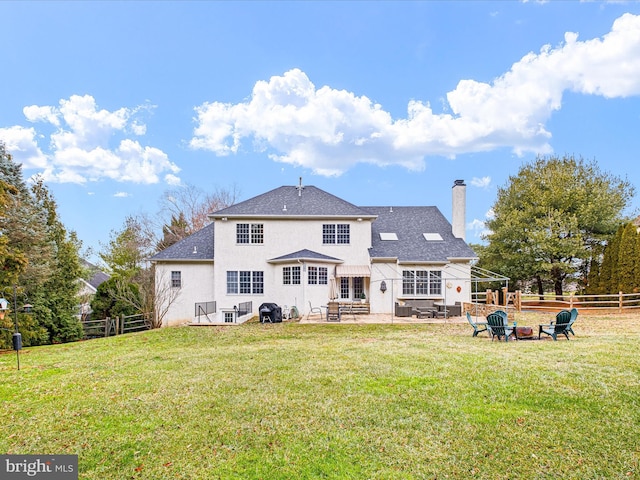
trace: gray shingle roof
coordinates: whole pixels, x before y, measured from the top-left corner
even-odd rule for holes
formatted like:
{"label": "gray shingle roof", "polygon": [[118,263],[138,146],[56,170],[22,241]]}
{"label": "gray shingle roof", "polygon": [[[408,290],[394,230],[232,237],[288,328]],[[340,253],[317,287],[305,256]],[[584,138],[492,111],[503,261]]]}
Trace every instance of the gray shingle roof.
{"label": "gray shingle roof", "polygon": [[110,278],[110,275],[102,271],[95,265],[87,261],[88,260],[81,259],[82,266],[89,271],[90,277],[85,280],[89,285],[95,289],[97,289],[99,285],[106,281]]}
{"label": "gray shingle roof", "polygon": [[304,186],[300,193],[298,187],[292,186],[283,186],[260,195],[218,211],[210,215],[213,218],[241,216],[259,217],[264,216],[294,217],[307,216],[347,217],[368,217],[368,213],[361,208],[313,186]]}
{"label": "gray shingle roof", "polygon": [[181,260],[188,261],[193,261],[214,260],[214,224],[211,223],[200,230],[178,242],[168,247],[150,258],[151,261]]}
{"label": "gray shingle roof", "polygon": [[89,278],[88,282],[92,287],[96,289],[103,283],[108,280],[109,280],[110,276],[106,273],[101,271],[97,271]]}
{"label": "gray shingle roof", "polygon": [[322,261],[326,261],[334,263],[338,262],[344,262],[342,260],[306,249],[298,251],[269,260],[271,262],[300,260],[305,259],[317,260]]}
{"label": "gray shingle roof", "polygon": [[[451,258],[476,258],[475,254],[465,241],[453,236],[451,225],[437,207],[385,207],[361,207],[378,218],[372,224],[372,247],[370,251],[370,258],[396,258],[402,262],[446,262]],[[438,233],[442,237],[442,241],[428,241],[424,238],[423,233]],[[398,240],[380,240],[380,233],[396,233]]]}
{"label": "gray shingle roof", "polygon": [[[372,223],[372,246],[369,252],[371,258],[396,258],[401,262],[446,262],[453,258],[477,258],[475,254],[465,241],[453,236],[451,225],[437,207],[358,207],[313,186],[305,186],[300,195],[297,186],[283,186],[211,214],[211,218],[235,217],[311,217],[328,218],[333,217],[376,218]],[[151,261],[177,261],[214,260],[214,222],[199,231],[153,256]],[[312,258],[329,261],[341,261],[309,250],[302,250],[271,260],[276,261],[299,258]],[[442,237],[442,241],[428,241],[424,238],[423,233],[438,233]],[[396,233],[398,240],[380,240],[380,233]]]}

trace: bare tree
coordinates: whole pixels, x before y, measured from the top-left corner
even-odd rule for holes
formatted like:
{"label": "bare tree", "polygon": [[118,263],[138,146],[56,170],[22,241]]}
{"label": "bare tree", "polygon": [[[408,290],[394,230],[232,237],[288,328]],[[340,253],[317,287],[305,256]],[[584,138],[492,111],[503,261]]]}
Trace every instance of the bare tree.
{"label": "bare tree", "polygon": [[186,185],[172,190],[166,191],[161,200],[161,216],[166,219],[165,226],[171,225],[171,218],[175,219],[184,218],[186,225],[186,230],[187,234],[191,234],[201,229],[211,222],[207,216],[211,213],[234,204],[237,200],[239,196],[239,191],[235,183],[230,189],[218,188],[212,193],[205,193],[200,188],[190,184]]}
{"label": "bare tree", "polygon": [[173,288],[169,279],[167,280],[165,272],[156,277],[156,271],[155,266],[140,271],[136,279],[136,289],[132,289],[131,284],[127,279],[121,278],[117,278],[114,283],[114,287],[109,290],[110,295],[116,300],[132,307],[141,314],[147,315],[150,322],[151,328],[160,328],[163,324],[168,311],[178,298],[181,292],[181,288]]}
{"label": "bare tree", "polygon": [[174,288],[171,283],[171,280],[166,278],[166,272],[164,272],[155,278],[154,289],[155,293],[153,300],[153,312],[154,312],[152,328],[158,328],[163,326],[165,317],[172,306],[178,298],[185,284],[181,284],[181,288]]}

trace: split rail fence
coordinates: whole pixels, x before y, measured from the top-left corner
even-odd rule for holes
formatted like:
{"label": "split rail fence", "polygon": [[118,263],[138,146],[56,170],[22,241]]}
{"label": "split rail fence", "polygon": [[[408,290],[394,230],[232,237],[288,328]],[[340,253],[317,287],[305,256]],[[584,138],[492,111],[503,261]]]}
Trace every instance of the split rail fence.
{"label": "split rail fence", "polygon": [[83,338],[88,339],[106,337],[151,329],[152,325],[152,314],[138,314],[136,315],[115,317],[113,318],[108,317],[103,319],[89,319],[81,321],[84,333]]}
{"label": "split rail fence", "polygon": [[589,314],[615,313],[619,314],[640,312],[640,293],[623,293],[594,295],[568,294],[561,296],[549,292],[543,295],[535,294],[524,294],[520,291],[512,292],[503,289],[499,291],[488,290],[476,293],[472,303],[464,305],[464,310],[471,312],[481,310],[477,313],[485,315],[497,309],[501,309],[508,312],[535,311],[545,312],[576,308],[582,313]]}

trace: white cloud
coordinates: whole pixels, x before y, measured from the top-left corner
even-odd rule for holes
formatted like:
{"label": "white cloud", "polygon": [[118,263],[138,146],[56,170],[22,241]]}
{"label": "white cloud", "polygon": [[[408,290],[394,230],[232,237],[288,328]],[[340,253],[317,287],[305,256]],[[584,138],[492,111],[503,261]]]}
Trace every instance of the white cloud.
{"label": "white cloud", "polygon": [[122,198],[126,198],[130,196],[130,194],[129,193],[120,191],[120,192],[115,193],[113,196],[115,197]]}
{"label": "white cloud", "polygon": [[484,235],[488,233],[486,226],[484,221],[478,219],[474,219],[466,225],[466,230],[472,232],[473,236],[477,238],[481,238]]}
{"label": "white cloud", "polygon": [[485,214],[485,217],[487,220],[491,220],[495,218],[495,213],[493,209],[494,208],[490,208]]}
{"label": "white cloud", "polygon": [[41,121],[45,121],[50,123],[56,126],[59,126],[59,120],[58,115],[54,107],[47,106],[41,107],[33,105],[32,106],[28,106],[23,109],[23,112],[28,121],[33,122]]}
{"label": "white cloud", "polygon": [[159,182],[161,176],[172,175],[171,181],[176,181],[176,175],[180,170],[178,166],[171,162],[164,152],[154,147],[142,146],[138,141],[127,138],[128,132],[140,136],[146,134],[146,126],[136,115],[142,110],[149,110],[149,106],[130,108],[123,107],[113,111],[99,109],[93,97],[73,95],[68,99],[61,99],[58,107],[31,105],[23,109],[26,119],[31,122],[45,122],[57,128],[50,136],[51,151],[46,156],[38,147],[36,127],[26,128],[18,126],[0,130],[0,137],[7,143],[7,147],[14,155],[17,161],[24,163],[26,168],[40,168],[45,180],[63,183],[84,183],[108,178],[116,181],[151,184]]}
{"label": "white cloud", "polygon": [[538,53],[529,53],[489,84],[469,79],[460,80],[455,90],[447,93],[443,113],[435,113],[429,104],[417,100],[408,102],[407,117],[395,120],[383,108],[366,97],[325,86],[317,89],[304,72],[294,69],[265,81],[257,81],[249,100],[236,104],[213,102],[196,106],[196,126],[190,144],[192,148],[209,150],[220,156],[239,153],[244,139],[252,139],[255,149],[267,151],[272,159],[309,168],[322,175],[339,175],[361,161],[379,165],[399,165],[412,170],[424,169],[424,157],[432,155],[452,157],[462,153],[489,151],[503,147],[511,148],[518,155],[528,152],[551,153],[550,134],[545,125],[553,113],[561,108],[563,94],[567,91],[612,98],[640,95],[640,16],[625,14],[615,21],[610,32],[601,38],[578,42],[577,34],[567,32],[563,43],[554,48],[545,44]]}
{"label": "white cloud", "polygon": [[167,174],[164,178],[166,184],[173,186],[180,186],[182,183],[180,178],[176,176],[171,174]]}
{"label": "white cloud", "polygon": [[470,183],[474,186],[480,188],[486,188],[490,185],[491,181],[491,177],[487,176],[481,178],[475,177],[473,178]]}
{"label": "white cloud", "polygon": [[47,158],[37,145],[35,129],[17,126],[6,128],[0,128],[0,141],[4,142],[6,147],[7,151],[11,153],[15,160],[22,164],[26,168],[44,168],[47,164]]}

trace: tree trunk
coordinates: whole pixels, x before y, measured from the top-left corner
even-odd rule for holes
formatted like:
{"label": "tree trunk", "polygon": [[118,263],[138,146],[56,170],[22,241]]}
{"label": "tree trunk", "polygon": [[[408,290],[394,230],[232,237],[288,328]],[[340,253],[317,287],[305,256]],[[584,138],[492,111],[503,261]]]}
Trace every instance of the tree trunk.
{"label": "tree trunk", "polygon": [[536,281],[538,288],[539,299],[542,301],[544,300],[544,288],[543,284],[542,279],[538,274],[535,278],[536,278]]}
{"label": "tree trunk", "polygon": [[560,279],[555,278],[557,279],[554,279],[554,288],[557,302],[558,301],[563,301],[563,281]]}
{"label": "tree trunk", "polygon": [[563,301],[563,275],[560,269],[554,268],[551,272],[552,277],[554,282],[554,291],[557,301]]}

